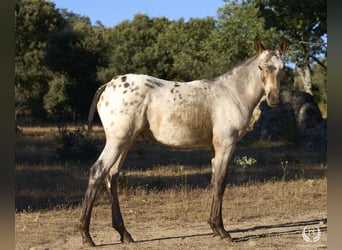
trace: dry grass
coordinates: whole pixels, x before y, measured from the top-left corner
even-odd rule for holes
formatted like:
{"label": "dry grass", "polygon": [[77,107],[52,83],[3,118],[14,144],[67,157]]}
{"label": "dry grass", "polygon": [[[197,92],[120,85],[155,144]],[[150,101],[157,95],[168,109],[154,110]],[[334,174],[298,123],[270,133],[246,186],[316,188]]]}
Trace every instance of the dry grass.
{"label": "dry grass", "polygon": [[[235,243],[227,243],[212,237],[209,226],[206,221],[210,207],[211,195],[210,189],[192,189],[185,193],[179,190],[149,191],[141,189],[133,190],[120,194],[121,205],[127,228],[131,232],[137,243],[128,245],[120,244],[118,234],[110,228],[110,206],[104,202],[97,205],[94,209],[91,227],[91,232],[96,243],[103,246],[99,249],[112,249],[114,245],[118,249],[225,249],[245,249],[245,247],[279,249],[299,249],[303,246],[311,246],[302,239],[301,233],[305,225],[312,223],[316,224],[321,228],[322,234],[321,240],[315,246],[325,248],[327,244],[326,225],[321,222],[327,218],[326,209],[327,196],[326,179],[317,180],[301,180],[286,182],[270,182],[251,185],[228,187],[225,194],[223,206],[224,223],[234,239]],[[28,249],[32,247],[40,247],[44,249],[82,249],[80,236],[75,227],[80,213],[80,206],[73,208],[62,208],[43,211],[16,213],[16,249]]]}
{"label": "dry grass", "polygon": [[[258,161],[256,165],[248,169],[231,168],[223,204],[223,215],[225,226],[235,240],[232,244],[212,237],[209,225],[205,222],[208,218],[211,200],[210,184],[210,151],[184,152],[167,151],[165,148],[147,143],[135,144],[128,156],[120,181],[120,190],[119,197],[124,218],[128,229],[137,243],[127,245],[119,243],[119,236],[111,227],[110,206],[104,188],[100,190],[92,216],[91,233],[95,242],[100,245],[99,249],[282,249],[327,248],[327,225],[323,223],[327,216],[327,184],[325,159],[322,155],[294,150],[283,145],[238,147],[236,154],[254,157]],[[81,238],[75,226],[80,213],[80,206],[87,183],[88,170],[91,162],[56,162],[53,156],[54,146],[54,138],[58,128],[41,128],[23,128],[23,133],[17,137],[16,152],[16,205],[17,211],[15,218],[16,249],[84,249],[81,244]],[[320,226],[323,235],[318,243],[306,243],[301,236],[304,226],[310,224]],[[288,172],[285,181],[281,181],[284,174],[280,162],[285,160],[289,161]],[[94,139],[98,144],[103,135],[101,127],[95,127]]]}

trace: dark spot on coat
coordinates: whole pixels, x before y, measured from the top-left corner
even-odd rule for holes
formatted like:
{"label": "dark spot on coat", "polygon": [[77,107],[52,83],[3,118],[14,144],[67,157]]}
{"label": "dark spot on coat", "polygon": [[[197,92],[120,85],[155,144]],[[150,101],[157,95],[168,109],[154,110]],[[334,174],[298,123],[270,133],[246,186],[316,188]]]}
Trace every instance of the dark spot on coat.
{"label": "dark spot on coat", "polygon": [[115,80],[119,77],[117,76],[116,76],[112,78],[114,79],[112,80]]}
{"label": "dark spot on coat", "polygon": [[147,79],[147,81],[153,85],[155,85],[159,87],[161,87],[163,85],[160,81],[152,79]]}
{"label": "dark spot on coat", "polygon": [[124,89],[123,94],[127,93],[127,90],[125,90]]}
{"label": "dark spot on coat", "polygon": [[175,81],[174,87],[180,87],[180,84],[176,82]]}
{"label": "dark spot on coat", "polygon": [[131,92],[133,92],[139,89],[139,86],[134,87],[136,88],[131,89]]}
{"label": "dark spot on coat", "polygon": [[154,86],[148,83],[145,83],[146,86],[153,89],[154,87]]}
{"label": "dark spot on coat", "polygon": [[129,87],[131,85],[127,82],[125,82],[124,85],[125,88]]}
{"label": "dark spot on coat", "polygon": [[109,104],[109,102],[107,100],[105,103],[105,106],[108,106]]}
{"label": "dark spot on coat", "polygon": [[173,87],[170,91],[172,94],[174,91]]}
{"label": "dark spot on coat", "polygon": [[127,78],[127,76],[122,76],[121,79],[122,82],[125,82]]}

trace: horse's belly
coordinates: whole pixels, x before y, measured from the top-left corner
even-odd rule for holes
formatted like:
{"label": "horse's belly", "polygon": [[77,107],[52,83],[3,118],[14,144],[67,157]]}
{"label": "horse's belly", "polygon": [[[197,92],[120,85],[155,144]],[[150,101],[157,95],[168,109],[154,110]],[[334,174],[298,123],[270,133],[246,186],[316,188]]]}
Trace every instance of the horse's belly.
{"label": "horse's belly", "polygon": [[212,134],[207,131],[202,131],[190,130],[186,128],[180,128],[179,127],[171,131],[161,130],[157,132],[159,133],[154,133],[152,132],[154,139],[155,140],[160,143],[169,146],[179,148],[188,148],[205,147],[211,145],[212,136],[210,135]]}
{"label": "horse's belly", "polygon": [[191,113],[182,111],[184,112],[172,113],[169,115],[162,115],[150,121],[149,128],[155,140],[160,143],[173,147],[183,148],[187,148],[204,147],[211,145],[212,139],[212,130],[211,119],[205,114],[201,114],[194,112]]}

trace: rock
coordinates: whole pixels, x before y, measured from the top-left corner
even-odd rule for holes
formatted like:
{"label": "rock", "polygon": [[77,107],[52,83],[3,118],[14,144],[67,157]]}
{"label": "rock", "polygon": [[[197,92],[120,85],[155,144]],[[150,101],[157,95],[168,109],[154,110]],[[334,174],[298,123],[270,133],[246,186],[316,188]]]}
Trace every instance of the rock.
{"label": "rock", "polygon": [[326,141],[327,137],[326,122],[323,118],[320,110],[314,99],[310,94],[300,91],[281,91],[281,102],[278,107],[272,108],[267,105],[266,101],[262,101],[259,106],[260,111],[261,111],[259,119],[254,123],[254,127],[252,131],[246,135],[247,140],[251,139],[271,141],[288,141],[296,144],[310,150],[326,150]]}
{"label": "rock", "polygon": [[282,104],[275,108],[272,108],[267,105],[266,101],[263,101],[260,105],[261,114],[258,121],[254,125],[254,130],[260,135],[259,139],[269,141],[276,141],[287,140],[292,132],[296,130],[296,124],[295,117],[292,110],[291,105],[286,103]]}
{"label": "rock", "polygon": [[316,104],[314,99],[313,96],[305,92],[301,91],[293,91],[283,90],[280,95],[281,101],[283,103],[289,103],[291,106],[296,117],[297,117],[299,111],[302,105],[306,103],[310,103],[314,104],[318,107]]}

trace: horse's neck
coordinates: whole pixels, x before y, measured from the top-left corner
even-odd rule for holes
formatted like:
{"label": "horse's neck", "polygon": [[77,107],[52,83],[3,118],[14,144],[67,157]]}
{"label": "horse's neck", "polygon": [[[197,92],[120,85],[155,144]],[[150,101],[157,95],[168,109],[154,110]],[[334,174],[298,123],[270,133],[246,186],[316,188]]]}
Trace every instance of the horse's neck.
{"label": "horse's neck", "polygon": [[240,100],[241,100],[241,104],[247,108],[249,112],[252,112],[259,102],[264,94],[264,90],[262,86],[260,75],[258,67],[258,61],[256,56],[249,59],[243,63],[237,66],[230,71],[220,77],[221,84],[226,85],[227,89]]}

